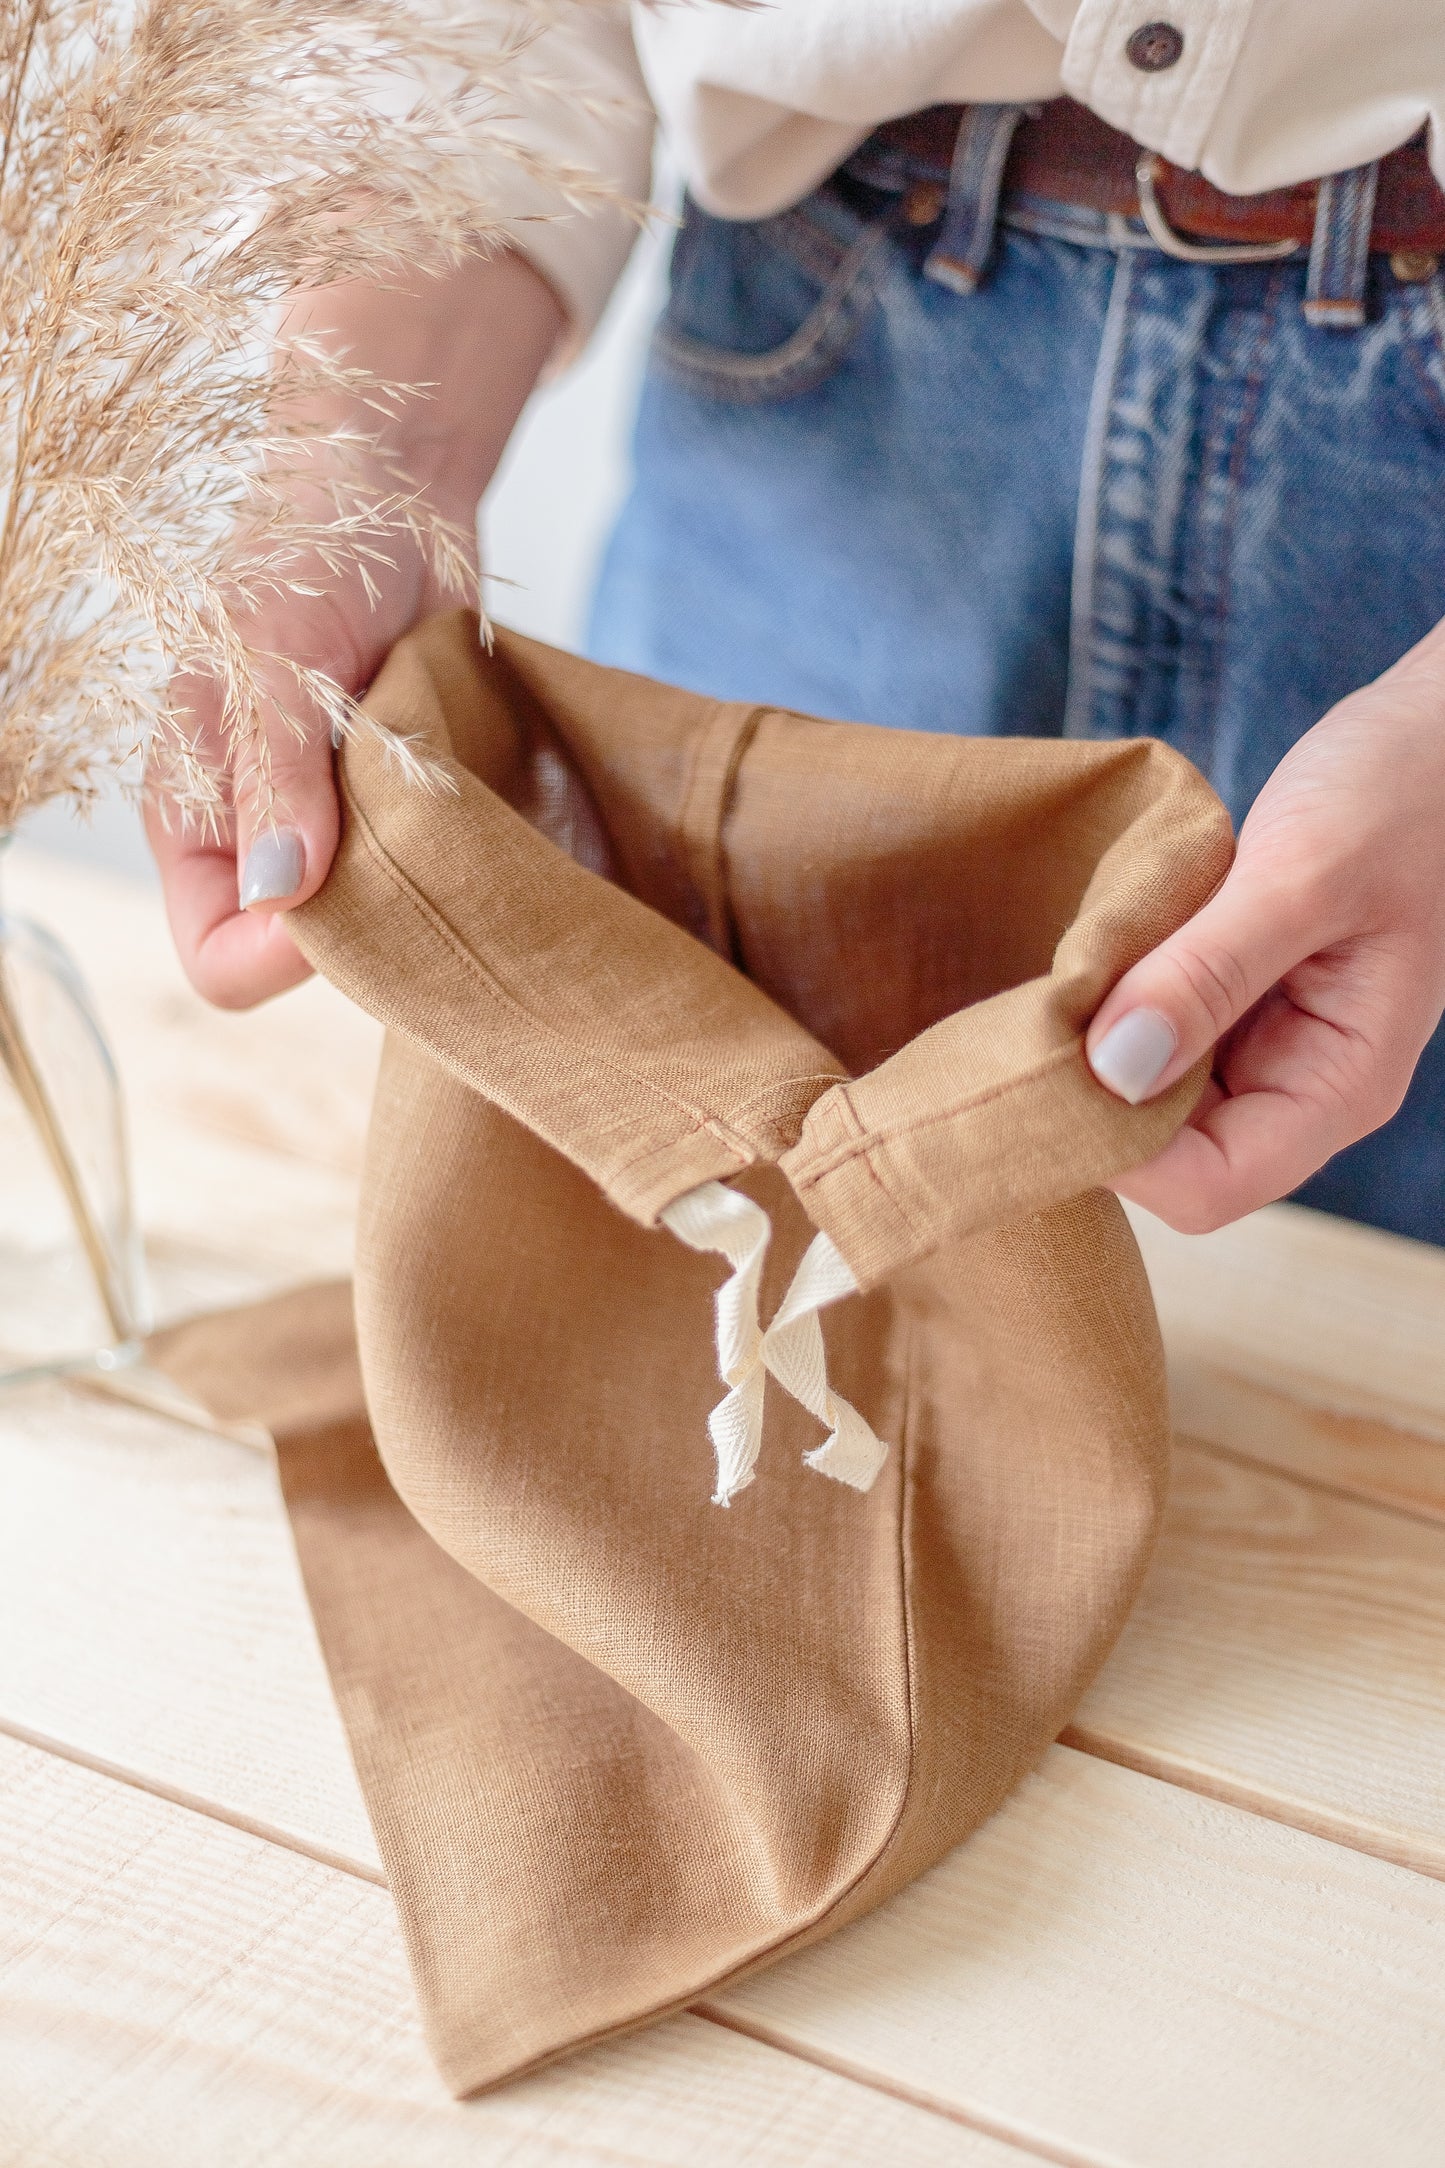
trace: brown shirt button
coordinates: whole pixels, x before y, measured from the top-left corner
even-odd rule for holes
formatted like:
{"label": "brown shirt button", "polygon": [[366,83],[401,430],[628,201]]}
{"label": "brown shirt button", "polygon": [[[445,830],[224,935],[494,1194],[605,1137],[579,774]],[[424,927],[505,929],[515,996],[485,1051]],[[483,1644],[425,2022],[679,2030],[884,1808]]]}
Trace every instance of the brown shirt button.
{"label": "brown shirt button", "polygon": [[1175,65],[1184,50],[1184,34],[1174,25],[1165,21],[1155,21],[1140,27],[1129,38],[1126,48],[1127,58],[1134,67],[1145,72],[1160,72]]}

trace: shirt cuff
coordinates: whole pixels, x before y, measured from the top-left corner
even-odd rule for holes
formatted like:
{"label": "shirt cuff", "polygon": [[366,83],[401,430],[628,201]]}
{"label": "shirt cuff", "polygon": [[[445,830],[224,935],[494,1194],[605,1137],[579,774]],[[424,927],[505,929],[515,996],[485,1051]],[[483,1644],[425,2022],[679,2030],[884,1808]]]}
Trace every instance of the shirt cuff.
{"label": "shirt cuff", "polygon": [[[518,106],[495,131],[528,155],[506,187],[505,199],[516,211],[499,223],[507,243],[528,260],[554,291],[568,318],[556,360],[573,359],[596,326],[637,238],[639,211],[650,195],[654,116],[637,61],[626,7],[594,3],[569,10],[536,39],[513,87]],[[575,177],[571,190],[562,174]]]}

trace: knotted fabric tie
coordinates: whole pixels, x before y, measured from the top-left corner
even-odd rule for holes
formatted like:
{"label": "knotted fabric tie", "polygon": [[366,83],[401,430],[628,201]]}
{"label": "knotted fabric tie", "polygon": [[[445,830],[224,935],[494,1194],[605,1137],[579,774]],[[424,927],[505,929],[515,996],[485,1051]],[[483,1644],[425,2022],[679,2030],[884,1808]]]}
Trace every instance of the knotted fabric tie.
{"label": "knotted fabric tie", "polygon": [[707,1181],[662,1211],[661,1222],[691,1249],[721,1253],[733,1270],[715,1296],[718,1371],[730,1390],[709,1416],[709,1432],[718,1462],[714,1503],[725,1505],[752,1480],[762,1441],[765,1374],[770,1371],[779,1384],[829,1428],[828,1438],[804,1457],[806,1465],[864,1492],[871,1488],[889,1451],[854,1407],[829,1387],[819,1310],[859,1289],[855,1276],[829,1237],[820,1232],[808,1248],[769,1327],[762,1329],[759,1308],[761,1274],[772,1230],[768,1214],[749,1198],[721,1183]]}

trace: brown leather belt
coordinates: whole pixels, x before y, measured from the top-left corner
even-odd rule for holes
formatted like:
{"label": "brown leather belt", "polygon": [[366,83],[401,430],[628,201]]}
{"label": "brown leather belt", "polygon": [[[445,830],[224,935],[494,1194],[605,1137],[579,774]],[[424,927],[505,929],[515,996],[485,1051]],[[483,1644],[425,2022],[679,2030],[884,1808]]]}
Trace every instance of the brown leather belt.
{"label": "brown leather belt", "polygon": [[[1142,147],[1073,100],[1058,97],[1021,121],[1013,140],[1004,179],[1004,189],[1135,218],[1141,212],[1137,171]],[[1197,174],[1158,158],[1152,161],[1156,196],[1168,222],[1182,238],[1249,245],[1290,240],[1307,247],[1314,229],[1317,182],[1243,196],[1227,194]],[[1370,246],[1398,257],[1401,276],[1429,276],[1436,267],[1431,259],[1445,254],[1445,196],[1430,170],[1423,133],[1381,160]],[[947,172],[964,107],[938,106],[882,125],[874,140],[921,162]]]}

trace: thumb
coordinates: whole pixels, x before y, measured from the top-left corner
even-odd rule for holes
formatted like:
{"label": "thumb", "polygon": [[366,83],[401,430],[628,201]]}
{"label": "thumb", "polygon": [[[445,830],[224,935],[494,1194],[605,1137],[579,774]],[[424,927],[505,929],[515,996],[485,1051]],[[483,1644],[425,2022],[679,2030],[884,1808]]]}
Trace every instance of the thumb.
{"label": "thumb", "polygon": [[[326,875],[338,841],[339,823],[329,725],[319,712],[298,732],[274,718],[266,731],[259,776],[255,760],[233,767],[229,776],[231,809],[215,834],[164,813],[165,779],[159,778],[147,803],[147,831],[161,874],[176,950],[190,979],[207,998],[225,1007],[245,1007],[309,976],[309,968],[286,935],[285,911],[314,893]],[[173,695],[219,770],[229,757],[220,731],[219,690],[210,679],[178,680]]]}
{"label": "thumb", "polygon": [[1300,962],[1313,946],[1291,895],[1252,876],[1247,860],[1238,860],[1218,893],[1174,935],[1134,966],[1115,986],[1095,1016],[1086,1037],[1086,1055],[1095,1077],[1117,1096],[1135,1105],[1162,1093],[1199,1060],[1287,972]]}
{"label": "thumb", "polygon": [[339,815],[329,720],[314,709],[302,724],[273,722],[258,745],[259,760],[237,778],[235,814],[237,835],[237,900],[242,911],[257,914],[281,912],[312,897],[329,871],[339,837]]}

